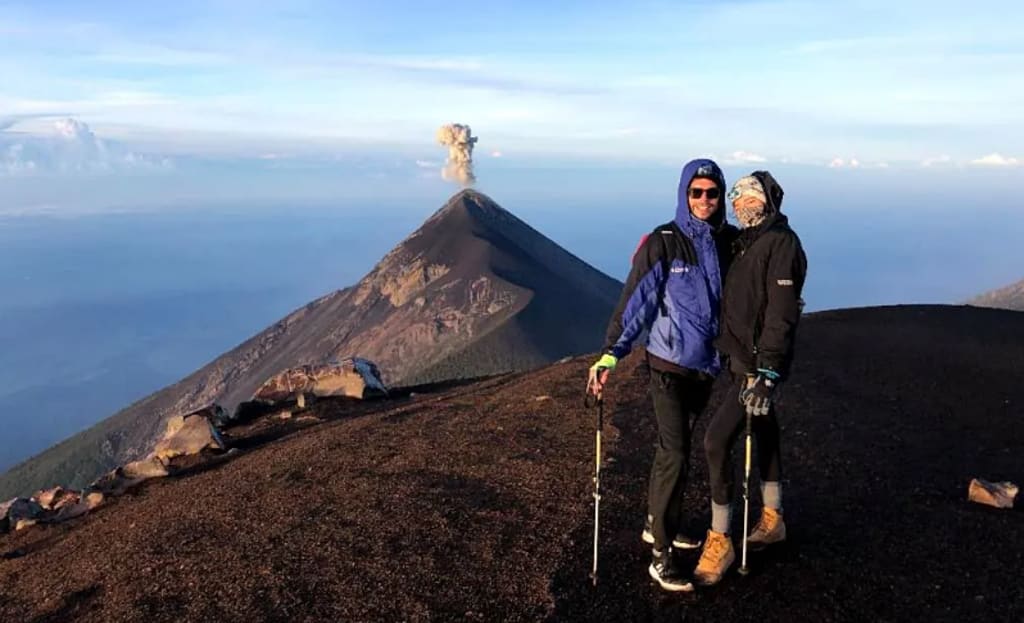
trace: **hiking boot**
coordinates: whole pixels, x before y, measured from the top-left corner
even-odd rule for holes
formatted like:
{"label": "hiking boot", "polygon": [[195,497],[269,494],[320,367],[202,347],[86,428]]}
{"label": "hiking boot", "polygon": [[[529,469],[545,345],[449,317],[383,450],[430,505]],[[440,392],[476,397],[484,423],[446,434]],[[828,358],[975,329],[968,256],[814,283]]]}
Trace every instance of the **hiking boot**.
{"label": "hiking boot", "polygon": [[758,523],[748,537],[748,548],[755,551],[763,549],[769,545],[781,542],[786,539],[786,528],[781,513],[773,509],[767,508],[763,508],[761,517]]}
{"label": "hiking boot", "polygon": [[[699,548],[703,542],[699,539],[691,537],[679,531],[674,538],[671,547],[682,550],[690,550]],[[654,545],[654,539],[652,531],[650,517],[646,520],[642,536],[643,542]]]}
{"label": "hiking boot", "polygon": [[674,561],[673,552],[670,547],[663,550],[652,550],[652,561],[649,567],[649,574],[664,590],[676,592],[690,592],[694,590],[692,582],[687,579]]}
{"label": "hiking boot", "polygon": [[722,578],[729,567],[735,560],[736,556],[732,543],[728,535],[709,530],[702,554],[694,573],[694,581],[701,586],[708,586],[718,583]]}

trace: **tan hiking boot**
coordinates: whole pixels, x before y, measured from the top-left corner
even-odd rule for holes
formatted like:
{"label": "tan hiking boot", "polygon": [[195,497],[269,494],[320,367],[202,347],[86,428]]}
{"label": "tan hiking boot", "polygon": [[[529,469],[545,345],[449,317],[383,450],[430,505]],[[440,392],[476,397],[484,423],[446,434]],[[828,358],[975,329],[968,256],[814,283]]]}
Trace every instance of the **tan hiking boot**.
{"label": "tan hiking boot", "polygon": [[770,508],[763,508],[760,520],[748,537],[748,548],[755,550],[763,549],[769,545],[781,542],[786,539],[786,527],[780,512]]}
{"label": "tan hiking boot", "polygon": [[735,560],[736,556],[732,543],[728,535],[709,530],[702,554],[694,573],[694,580],[698,585],[709,586],[718,583]]}

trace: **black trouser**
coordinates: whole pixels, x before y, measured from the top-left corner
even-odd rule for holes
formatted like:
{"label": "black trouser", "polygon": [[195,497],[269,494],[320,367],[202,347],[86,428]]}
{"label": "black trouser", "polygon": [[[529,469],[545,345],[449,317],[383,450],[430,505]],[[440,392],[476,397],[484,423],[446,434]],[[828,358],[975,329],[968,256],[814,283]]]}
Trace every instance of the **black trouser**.
{"label": "black trouser", "polygon": [[689,468],[692,428],[693,423],[706,406],[710,396],[711,382],[687,377],[674,373],[650,369],[650,386],[658,432],[658,440],[650,477],[648,499],[648,512],[652,520],[652,531],[657,549],[662,549],[670,544],[680,527],[683,495]]}
{"label": "black trouser", "polygon": [[[746,375],[733,375],[734,382],[709,423],[704,437],[704,446],[709,468],[709,476],[712,501],[720,505],[730,504],[733,493],[732,470],[729,460],[733,446],[745,429],[746,413],[744,405],[740,404],[738,398],[746,382]],[[767,415],[754,416],[752,420],[752,431],[757,447],[758,466],[762,482],[779,482],[781,475],[780,446],[780,434],[774,404]]]}

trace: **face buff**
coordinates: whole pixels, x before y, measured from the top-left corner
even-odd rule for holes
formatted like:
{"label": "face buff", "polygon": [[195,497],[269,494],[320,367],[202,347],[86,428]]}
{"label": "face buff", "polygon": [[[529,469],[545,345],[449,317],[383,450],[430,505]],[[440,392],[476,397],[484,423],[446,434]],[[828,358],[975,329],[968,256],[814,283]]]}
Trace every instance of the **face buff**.
{"label": "face buff", "polygon": [[763,186],[755,176],[746,176],[736,181],[728,195],[728,199],[733,203],[733,207],[738,221],[742,227],[747,228],[759,225],[768,215],[767,201]]}

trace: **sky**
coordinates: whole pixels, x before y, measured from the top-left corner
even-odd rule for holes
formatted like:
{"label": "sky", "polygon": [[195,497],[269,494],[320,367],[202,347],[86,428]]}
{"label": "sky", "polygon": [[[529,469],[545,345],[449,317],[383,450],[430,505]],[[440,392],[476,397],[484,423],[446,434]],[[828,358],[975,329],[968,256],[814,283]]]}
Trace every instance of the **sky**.
{"label": "sky", "polygon": [[800,163],[835,168],[940,167],[1015,168],[1024,165],[1024,8],[1019,2],[994,0],[972,10],[958,2],[928,1],[823,3],[798,0],[598,3],[588,2],[322,2],[254,3],[219,0],[137,3],[101,2],[0,2],[0,169],[6,177],[89,171],[158,175],[212,160],[243,163],[252,171],[318,163],[431,168],[442,155],[433,143],[435,128],[448,121],[469,123],[482,138],[476,158],[673,164],[699,153],[738,164]]}

